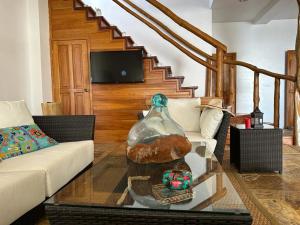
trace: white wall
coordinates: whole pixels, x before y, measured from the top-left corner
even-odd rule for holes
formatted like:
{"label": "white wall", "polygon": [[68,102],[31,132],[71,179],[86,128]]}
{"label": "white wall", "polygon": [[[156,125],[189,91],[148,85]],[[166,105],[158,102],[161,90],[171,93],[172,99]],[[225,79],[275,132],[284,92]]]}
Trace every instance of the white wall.
{"label": "white wall", "polygon": [[[41,41],[41,37],[49,40],[49,32],[41,34],[40,24],[40,14],[45,18],[48,14],[48,9],[46,8],[40,9],[40,5],[44,5],[47,4],[47,0],[16,0],[12,1],[8,0],[0,0],[0,26],[2,31],[0,37],[0,100],[17,100],[24,99],[33,114],[37,114],[41,113],[41,109],[40,105],[44,98],[42,86],[43,77],[42,73],[46,77],[50,76],[50,61],[41,55],[50,55],[49,51]],[[44,18],[42,26],[48,26],[48,18],[46,24]],[[48,92],[45,96],[49,96],[49,92],[46,88],[45,92]],[[42,66],[42,58],[44,63]]]}
{"label": "white wall", "polygon": [[[285,52],[288,50],[295,49],[295,44],[297,24],[297,20],[274,20],[267,24],[255,25],[248,23],[238,22],[240,23],[213,23],[213,36],[224,43],[228,46],[228,52],[237,52],[237,57],[238,59],[278,73],[285,74]],[[244,68],[238,67],[237,76],[237,113],[248,113],[253,111],[253,72]],[[260,108],[265,114],[265,121],[269,122],[273,122],[274,85],[274,79],[261,75],[260,82]],[[284,83],[282,80],[281,85],[280,112],[280,123],[283,127],[284,115]]]}
{"label": "white wall", "polygon": [[[155,32],[134,17],[129,14],[117,5],[112,0],[103,0],[99,1],[93,0],[84,0],[85,3],[101,9],[103,15],[110,23],[119,27],[121,31],[132,37],[137,44],[145,46],[148,51],[151,55],[156,55],[163,66],[172,66],[173,75],[178,76],[185,76],[184,86],[200,86],[196,92],[196,96],[203,96],[205,89],[205,69],[196,62],[189,58],[162,38]],[[187,0],[183,2],[182,0],[162,0],[161,2],[168,7],[170,7],[173,11],[204,31],[209,34],[212,34],[212,12],[209,6],[209,0],[204,0],[200,1],[196,0]],[[204,43],[193,35],[181,28],[145,1],[141,1],[135,0],[134,2],[142,8],[165,23],[168,27],[174,30],[177,34],[181,35],[186,39],[190,41],[208,53],[211,53],[212,49],[210,46]]]}
{"label": "white wall", "polygon": [[18,1],[2,0],[0,3],[0,27],[1,27],[0,44],[0,100],[12,100],[23,99],[30,103],[30,97],[28,92],[29,88],[29,73],[28,44],[29,42],[27,34],[27,1],[19,0]]}

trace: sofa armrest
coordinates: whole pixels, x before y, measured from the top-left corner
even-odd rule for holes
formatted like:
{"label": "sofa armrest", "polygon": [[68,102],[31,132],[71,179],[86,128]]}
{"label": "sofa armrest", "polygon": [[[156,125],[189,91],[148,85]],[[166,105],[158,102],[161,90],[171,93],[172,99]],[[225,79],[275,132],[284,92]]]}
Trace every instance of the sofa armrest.
{"label": "sofa armrest", "polygon": [[215,139],[217,140],[217,144],[215,148],[214,153],[220,163],[222,163],[224,154],[224,149],[225,147],[228,130],[230,123],[231,114],[225,111],[222,112],[224,113],[223,118],[221,124],[214,138]]}
{"label": "sofa armrest", "polygon": [[59,142],[67,142],[87,140],[94,140],[95,116],[93,115],[77,115],[75,116],[32,116],[35,122],[46,134],[54,139]]}

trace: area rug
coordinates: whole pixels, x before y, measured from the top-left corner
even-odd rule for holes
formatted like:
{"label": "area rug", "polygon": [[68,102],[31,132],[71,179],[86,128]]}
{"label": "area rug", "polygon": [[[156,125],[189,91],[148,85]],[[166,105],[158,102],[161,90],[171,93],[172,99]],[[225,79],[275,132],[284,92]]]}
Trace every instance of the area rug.
{"label": "area rug", "polygon": [[[225,159],[224,167],[229,178],[240,195],[246,206],[250,211],[253,218],[253,225],[263,225],[267,224],[282,225],[280,224],[289,225],[300,225],[300,149],[295,147],[288,146],[284,146],[283,151],[283,174],[273,173],[246,173],[240,174],[233,166],[229,164],[229,160]],[[226,155],[229,153],[226,150]]]}

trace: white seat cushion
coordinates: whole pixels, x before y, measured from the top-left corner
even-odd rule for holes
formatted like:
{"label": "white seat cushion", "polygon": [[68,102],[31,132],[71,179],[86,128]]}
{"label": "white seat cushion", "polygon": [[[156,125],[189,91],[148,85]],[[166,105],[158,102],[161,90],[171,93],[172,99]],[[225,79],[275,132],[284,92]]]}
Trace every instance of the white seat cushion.
{"label": "white seat cushion", "polygon": [[173,119],[182,127],[184,131],[200,131],[199,120],[200,122],[200,109],[199,107],[201,103],[201,99],[199,98],[189,98],[171,99],[172,98],[168,99],[168,110],[172,119]]}
{"label": "white seat cushion", "polygon": [[205,108],[202,112],[200,118],[200,129],[201,135],[205,138],[213,138],[216,134],[219,128],[223,118],[223,113],[221,109]]}
{"label": "white seat cushion", "polygon": [[27,107],[24,101],[0,101],[0,128],[14,127],[18,126],[35,124],[34,123],[32,116]]}
{"label": "white seat cushion", "polygon": [[0,221],[0,225],[6,225],[10,224],[28,211],[41,203],[45,200],[45,172],[41,171],[24,171],[22,172],[0,172]]}
{"label": "white seat cushion", "polygon": [[200,132],[185,132],[186,137],[187,137],[190,142],[199,142],[200,144],[201,145],[206,147],[206,151],[208,157],[210,155],[214,152],[217,142],[217,140],[213,139],[208,139],[203,137]]}
{"label": "white seat cushion", "polygon": [[84,141],[63,143],[35,152],[4,160],[0,164],[0,172],[13,171],[25,171],[38,170],[46,172],[46,194],[49,198],[53,194],[69,181],[83,169],[93,161],[94,157],[94,146],[93,141]]}

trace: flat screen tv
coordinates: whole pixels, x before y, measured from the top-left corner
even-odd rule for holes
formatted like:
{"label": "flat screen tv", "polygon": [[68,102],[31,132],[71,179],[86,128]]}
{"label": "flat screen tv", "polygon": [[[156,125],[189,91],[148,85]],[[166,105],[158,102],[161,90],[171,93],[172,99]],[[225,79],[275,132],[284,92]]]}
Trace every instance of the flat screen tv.
{"label": "flat screen tv", "polygon": [[90,56],[91,68],[91,73],[92,83],[129,83],[144,82],[143,65],[143,58],[142,51],[110,51],[108,52],[91,52]]}

